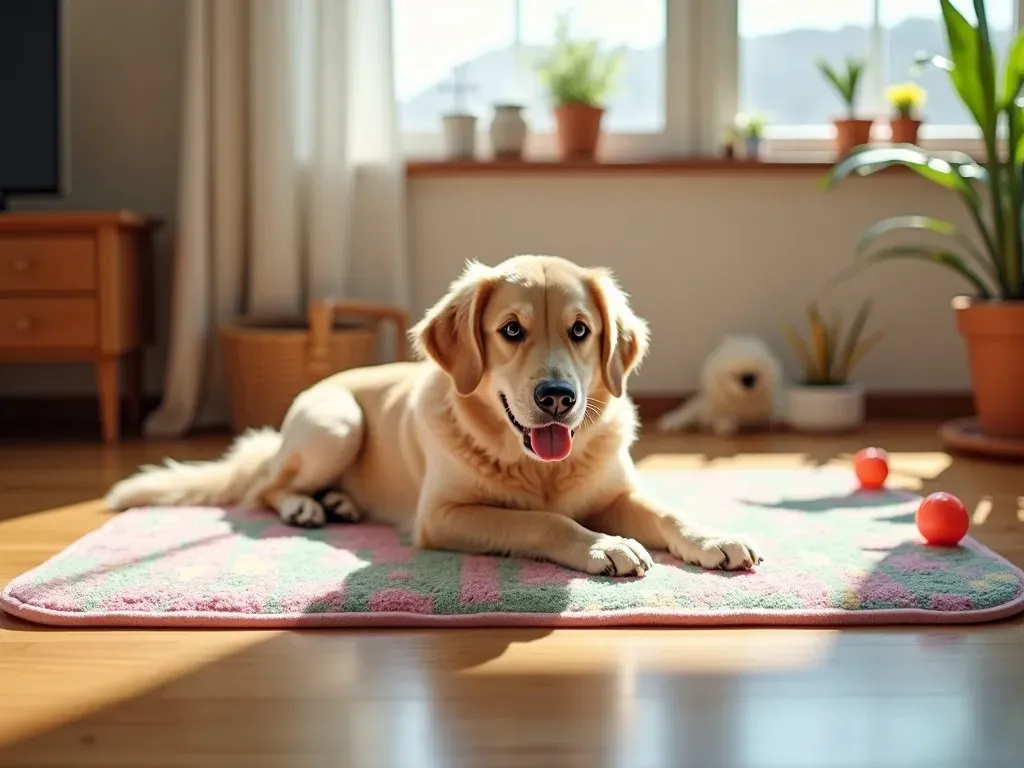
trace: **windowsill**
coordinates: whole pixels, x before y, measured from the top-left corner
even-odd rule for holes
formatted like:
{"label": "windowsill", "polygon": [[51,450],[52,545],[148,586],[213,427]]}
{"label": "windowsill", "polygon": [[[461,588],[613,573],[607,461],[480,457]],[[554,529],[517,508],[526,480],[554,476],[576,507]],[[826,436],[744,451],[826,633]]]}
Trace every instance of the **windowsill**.
{"label": "windowsill", "polygon": [[722,157],[671,157],[614,161],[564,161],[552,159],[496,160],[489,159],[475,160],[411,159],[406,161],[406,172],[408,177],[428,177],[492,175],[603,174],[678,174],[682,173],[739,174],[793,174],[797,173],[822,174],[832,167],[832,161],[807,152],[807,159],[763,160],[729,159]]}

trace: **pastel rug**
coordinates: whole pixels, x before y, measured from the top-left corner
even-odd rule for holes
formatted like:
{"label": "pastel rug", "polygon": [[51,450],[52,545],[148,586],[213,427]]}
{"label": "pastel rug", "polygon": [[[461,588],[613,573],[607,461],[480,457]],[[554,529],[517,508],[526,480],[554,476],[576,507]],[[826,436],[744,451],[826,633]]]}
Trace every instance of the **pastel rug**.
{"label": "pastel rug", "polygon": [[753,572],[710,572],[682,565],[667,554],[655,553],[656,565],[643,579],[592,577],[542,562],[417,550],[387,526],[341,524],[310,532],[287,527],[269,513],[213,508],[145,508],[120,514],[39,567],[13,580],[0,595],[1,608],[28,621],[67,626],[262,627],[325,626],[417,626],[808,625],[979,622],[1004,618],[1024,610],[1024,572],[969,538],[956,548],[934,548],[921,542],[914,524],[915,496],[897,491],[856,492],[850,472],[840,468],[815,469],[645,471],[641,478],[648,490],[718,527],[746,532],[758,541],[766,561]]}

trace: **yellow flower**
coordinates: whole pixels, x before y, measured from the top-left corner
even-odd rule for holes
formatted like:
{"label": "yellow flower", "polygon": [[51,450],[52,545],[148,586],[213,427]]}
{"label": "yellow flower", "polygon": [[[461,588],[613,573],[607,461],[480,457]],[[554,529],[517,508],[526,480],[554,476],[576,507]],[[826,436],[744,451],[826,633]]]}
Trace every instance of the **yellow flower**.
{"label": "yellow flower", "polygon": [[921,109],[927,101],[927,92],[917,83],[909,82],[889,86],[885,93],[886,98],[896,112],[902,116],[909,117],[912,113]]}

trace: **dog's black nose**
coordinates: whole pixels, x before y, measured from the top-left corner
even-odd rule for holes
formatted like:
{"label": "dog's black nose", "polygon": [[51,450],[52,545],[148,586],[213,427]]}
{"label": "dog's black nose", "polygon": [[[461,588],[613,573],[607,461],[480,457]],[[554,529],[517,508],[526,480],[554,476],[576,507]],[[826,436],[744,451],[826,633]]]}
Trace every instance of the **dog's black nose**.
{"label": "dog's black nose", "polygon": [[576,390],[569,382],[562,380],[549,380],[540,382],[535,389],[534,396],[536,405],[546,413],[555,418],[569,411],[576,404]]}
{"label": "dog's black nose", "polygon": [[754,388],[758,378],[756,373],[744,373],[739,377],[742,387],[749,390]]}

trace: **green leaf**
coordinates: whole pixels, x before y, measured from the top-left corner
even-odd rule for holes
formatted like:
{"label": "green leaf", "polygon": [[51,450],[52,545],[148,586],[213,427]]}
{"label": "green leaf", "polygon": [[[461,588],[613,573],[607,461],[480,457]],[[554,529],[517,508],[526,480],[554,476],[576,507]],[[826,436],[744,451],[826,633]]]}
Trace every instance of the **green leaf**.
{"label": "green leaf", "polygon": [[860,263],[866,264],[903,258],[925,260],[954,271],[974,286],[980,299],[987,299],[991,297],[990,289],[971,267],[958,254],[948,251],[931,249],[921,246],[895,246],[873,253]]}
{"label": "green leaf", "polygon": [[966,179],[985,176],[984,169],[965,155],[953,156],[954,162],[911,145],[879,146],[866,145],[853,151],[832,167],[824,181],[825,189],[831,188],[842,179],[854,173],[865,176],[896,166],[902,166],[914,171],[923,177],[950,190],[959,192],[977,205],[981,205],[977,192]]}
{"label": "green leaf", "polygon": [[879,238],[890,232],[905,230],[926,231],[955,239],[961,247],[985,269],[988,275],[998,280],[998,277],[990,260],[986,259],[967,235],[952,224],[946,221],[922,215],[906,215],[893,217],[878,222],[867,229],[857,244],[856,251],[858,255],[865,253],[874,243]]}
{"label": "green leaf", "polygon": [[981,46],[978,32],[953,5],[949,0],[940,0],[953,67],[950,73],[950,78],[961,99],[984,132],[988,129],[988,112],[986,108],[981,73]]}
{"label": "green leaf", "polygon": [[1003,92],[1001,98],[1001,108],[1005,109],[1012,106],[1020,94],[1021,81],[1024,76],[1024,32],[1016,37],[1009,51],[1005,65]]}

